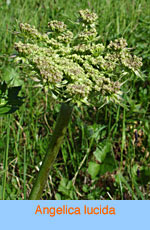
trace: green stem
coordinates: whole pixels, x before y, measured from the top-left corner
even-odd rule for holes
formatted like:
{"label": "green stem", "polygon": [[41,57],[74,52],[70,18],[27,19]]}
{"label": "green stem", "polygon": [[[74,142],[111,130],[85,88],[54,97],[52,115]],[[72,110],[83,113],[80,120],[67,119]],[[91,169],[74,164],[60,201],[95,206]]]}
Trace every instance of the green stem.
{"label": "green stem", "polygon": [[11,118],[9,114],[8,117],[8,121],[7,132],[7,136],[6,149],[4,161],[4,172],[2,188],[2,199],[5,200],[6,181],[7,177],[8,167],[8,156],[9,150],[10,134],[10,124]]}
{"label": "green stem", "polygon": [[47,153],[46,154],[39,172],[34,185],[32,189],[31,193],[29,197],[29,200],[36,200],[40,199],[41,196],[46,183],[49,175],[49,172],[56,158],[63,140],[66,132],[73,108],[67,104],[62,104],[61,107],[59,115],[57,119],[56,124],[53,135],[52,135]]}

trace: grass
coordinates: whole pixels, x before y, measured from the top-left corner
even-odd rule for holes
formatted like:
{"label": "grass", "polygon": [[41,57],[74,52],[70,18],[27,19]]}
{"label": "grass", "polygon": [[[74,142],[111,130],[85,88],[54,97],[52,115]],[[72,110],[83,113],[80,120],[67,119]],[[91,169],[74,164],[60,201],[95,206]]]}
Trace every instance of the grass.
{"label": "grass", "polygon": [[[0,4],[0,19],[1,23],[0,40],[1,45],[0,62],[0,71],[10,66],[14,66],[10,57],[14,52],[13,44],[17,39],[16,33],[20,22],[26,22],[36,26],[42,31],[46,31],[47,23],[52,19],[63,20],[70,27],[74,28],[73,22],[76,17],[76,12],[80,9],[89,8],[96,12],[99,16],[99,20],[98,29],[102,40],[105,44],[109,41],[122,36],[127,39],[129,46],[134,48],[134,53],[143,58],[143,65],[142,69],[144,81],[140,77],[138,81],[129,81],[127,85],[127,93],[123,94],[128,107],[124,108],[110,104],[97,111],[96,109],[81,107],[83,108],[75,108],[67,133],[65,140],[58,157],[51,172],[42,199],[150,199],[150,168],[149,170],[150,162],[150,125],[149,121],[150,117],[150,74],[150,32],[150,4],[149,0],[127,0],[81,1],[62,1],[34,0],[16,1],[12,0],[9,6],[3,0]],[[48,136],[51,135],[53,130],[60,105],[55,106],[52,100],[40,89],[33,89],[32,82],[29,80],[23,84],[21,94],[26,97],[24,103],[19,110],[13,114],[0,118],[0,166],[1,170],[0,175],[0,199],[27,199],[31,190],[32,185],[46,151]],[[99,148],[101,154],[109,154],[106,152],[109,145],[115,162],[116,167],[114,171],[109,170],[103,174],[98,174],[94,177],[91,176],[95,173],[97,160],[95,156],[95,151]],[[90,162],[96,163],[89,169]]]}

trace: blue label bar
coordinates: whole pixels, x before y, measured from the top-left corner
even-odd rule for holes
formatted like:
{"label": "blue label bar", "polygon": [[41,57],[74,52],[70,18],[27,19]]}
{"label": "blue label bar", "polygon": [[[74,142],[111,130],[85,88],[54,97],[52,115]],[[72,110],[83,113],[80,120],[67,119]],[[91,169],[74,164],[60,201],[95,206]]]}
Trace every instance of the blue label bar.
{"label": "blue label bar", "polygon": [[117,230],[144,229],[144,227],[149,230],[149,221],[150,213],[149,209],[150,205],[150,201],[0,201],[0,219],[1,229],[14,229],[18,230],[23,229],[29,230],[30,229],[54,229],[63,229],[67,230],[78,229],[93,229],[94,227],[97,229],[113,229]]}

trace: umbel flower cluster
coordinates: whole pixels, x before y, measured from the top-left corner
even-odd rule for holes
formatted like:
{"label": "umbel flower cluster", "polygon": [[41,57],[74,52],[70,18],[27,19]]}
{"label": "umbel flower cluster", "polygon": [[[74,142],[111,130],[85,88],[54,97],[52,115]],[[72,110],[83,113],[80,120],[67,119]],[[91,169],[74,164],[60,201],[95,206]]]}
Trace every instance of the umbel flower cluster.
{"label": "umbel flower cluster", "polygon": [[23,36],[23,42],[15,43],[15,47],[18,52],[17,61],[23,66],[28,68],[28,77],[32,77],[41,86],[46,88],[57,101],[64,102],[68,102],[75,103],[79,105],[83,103],[95,105],[103,99],[110,101],[118,102],[121,98],[122,91],[121,90],[122,81],[132,74],[137,74],[142,64],[141,59],[136,56],[131,54],[125,39],[121,38],[117,39],[106,46],[99,42],[100,38],[97,32],[96,27],[98,16],[94,13],[92,13],[88,10],[80,10],[79,13],[78,27],[81,31],[74,35],[63,22],[57,21],[55,20],[48,23],[49,32],[44,34],[40,33],[35,27],[32,27],[28,24],[20,24],[21,35]]}

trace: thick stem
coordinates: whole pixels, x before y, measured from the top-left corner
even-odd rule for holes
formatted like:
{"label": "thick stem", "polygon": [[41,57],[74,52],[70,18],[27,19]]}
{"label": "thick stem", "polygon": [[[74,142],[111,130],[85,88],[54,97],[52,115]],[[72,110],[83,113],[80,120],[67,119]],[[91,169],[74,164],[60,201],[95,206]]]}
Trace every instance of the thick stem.
{"label": "thick stem", "polygon": [[49,172],[56,158],[63,140],[66,132],[73,108],[67,104],[62,104],[61,107],[60,112],[57,119],[56,124],[53,135],[52,135],[48,149],[39,172],[36,179],[35,183],[32,189],[31,193],[29,197],[29,200],[39,200],[42,194],[44,188],[46,184],[49,174]]}

